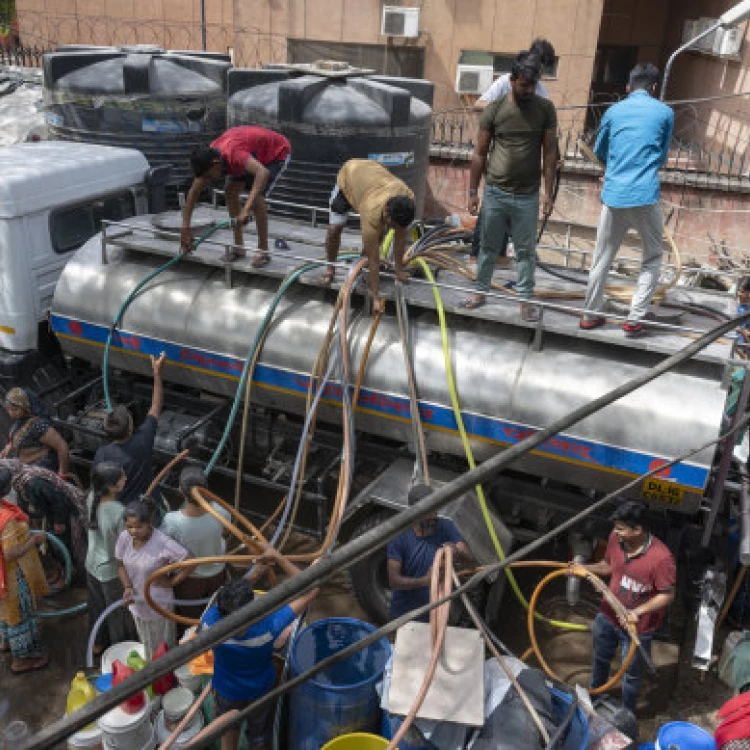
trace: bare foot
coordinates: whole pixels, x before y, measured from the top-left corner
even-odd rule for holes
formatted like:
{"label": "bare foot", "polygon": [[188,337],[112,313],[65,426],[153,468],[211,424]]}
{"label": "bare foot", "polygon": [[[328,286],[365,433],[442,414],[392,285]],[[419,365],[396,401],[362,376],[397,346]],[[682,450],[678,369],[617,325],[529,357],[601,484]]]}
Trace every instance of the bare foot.
{"label": "bare foot", "polygon": [[320,284],[324,286],[330,286],[335,279],[335,268],[329,268],[321,274],[318,278]]}
{"label": "bare foot", "polygon": [[410,276],[405,270],[401,269],[395,272],[396,279],[404,284],[408,283],[410,279]]}

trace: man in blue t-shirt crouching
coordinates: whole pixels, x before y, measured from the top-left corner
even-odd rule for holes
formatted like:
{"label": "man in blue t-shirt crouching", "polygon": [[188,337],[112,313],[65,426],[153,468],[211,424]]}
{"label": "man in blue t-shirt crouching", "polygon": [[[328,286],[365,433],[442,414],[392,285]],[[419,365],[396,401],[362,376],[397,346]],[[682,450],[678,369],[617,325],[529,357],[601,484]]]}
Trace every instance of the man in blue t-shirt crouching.
{"label": "man in blue t-shirt crouching", "polygon": [[[214,671],[212,684],[216,718],[233,710],[242,710],[273,688],[276,678],[273,662],[274,641],[305,610],[318,591],[317,587],[250,626],[243,634],[228,639],[214,649]],[[202,619],[203,627],[209,627],[254,600],[254,594],[251,584],[243,578],[224,585],[218,592],[215,604],[209,608]],[[250,747],[254,750],[270,750],[272,743],[271,703],[253,714],[247,719],[246,730]],[[258,567],[278,564],[286,575],[295,576],[300,570],[270,546],[257,561]],[[222,735],[221,750],[236,750],[239,743],[239,728],[231,728]]]}
{"label": "man in blue t-shirt crouching", "polygon": [[[392,591],[390,613],[392,620],[429,602],[431,572],[435,556],[439,548],[445,545],[454,546],[454,559],[458,566],[473,564],[473,557],[466,543],[462,540],[460,532],[452,520],[432,514],[423,519],[413,527],[389,542],[387,549],[389,584]],[[417,484],[409,492],[408,505],[412,506],[433,491],[424,484]],[[422,622],[427,622],[429,618],[427,614],[415,619]]]}

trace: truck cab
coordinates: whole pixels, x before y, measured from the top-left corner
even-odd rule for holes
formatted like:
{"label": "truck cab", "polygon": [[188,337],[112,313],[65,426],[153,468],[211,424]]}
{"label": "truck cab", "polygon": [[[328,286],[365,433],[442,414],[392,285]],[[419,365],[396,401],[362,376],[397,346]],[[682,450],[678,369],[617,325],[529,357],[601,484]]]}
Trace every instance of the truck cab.
{"label": "truck cab", "polygon": [[[47,319],[56,283],[66,263],[82,245],[99,231],[103,220],[123,220],[161,207],[158,187],[164,180],[152,170],[143,154],[136,150],[78,143],[48,141],[19,144],[0,149],[0,398],[12,384],[29,384],[44,388],[49,376],[39,383],[39,375],[62,364],[59,346],[49,330]],[[0,421],[5,417],[4,410],[0,409]],[[5,431],[0,423],[0,438]]]}

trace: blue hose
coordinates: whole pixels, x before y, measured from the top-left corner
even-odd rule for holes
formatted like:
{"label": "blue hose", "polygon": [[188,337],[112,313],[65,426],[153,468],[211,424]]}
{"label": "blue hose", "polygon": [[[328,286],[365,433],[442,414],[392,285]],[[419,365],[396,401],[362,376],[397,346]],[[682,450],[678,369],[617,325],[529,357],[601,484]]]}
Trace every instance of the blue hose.
{"label": "blue hose", "polygon": [[[102,370],[103,377],[102,382],[107,410],[112,411],[112,404],[109,387],[108,372],[109,355],[114,332],[121,323],[125,313],[132,302],[143,287],[156,277],[177,263],[182,258],[182,254],[177,254],[166,263],[148,275],[131,290],[121,305],[109,330],[104,351]],[[218,230],[230,226],[233,220],[225,220],[212,227],[197,239],[194,244],[193,250]]]}

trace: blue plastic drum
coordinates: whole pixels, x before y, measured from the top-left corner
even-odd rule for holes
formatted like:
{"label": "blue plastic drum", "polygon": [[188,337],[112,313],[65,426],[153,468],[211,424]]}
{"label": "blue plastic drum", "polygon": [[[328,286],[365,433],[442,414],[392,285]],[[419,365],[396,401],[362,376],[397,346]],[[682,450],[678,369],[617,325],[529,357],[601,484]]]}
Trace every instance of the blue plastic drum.
{"label": "blue plastic drum", "polygon": [[[387,639],[382,639],[320,673],[296,688],[290,693],[289,714],[289,750],[317,750],[337,736],[358,732],[378,734],[381,724],[380,700],[374,687],[381,679],[386,664],[391,654],[391,647]],[[321,661],[371,634],[377,628],[362,621],[349,618],[331,618],[318,621],[304,629],[293,642],[290,653],[290,677],[295,677]]]}
{"label": "blue plastic drum", "polygon": [[656,750],[716,750],[716,744],[713,736],[701,728],[689,722],[671,722],[662,726],[657,734],[656,745]]}

